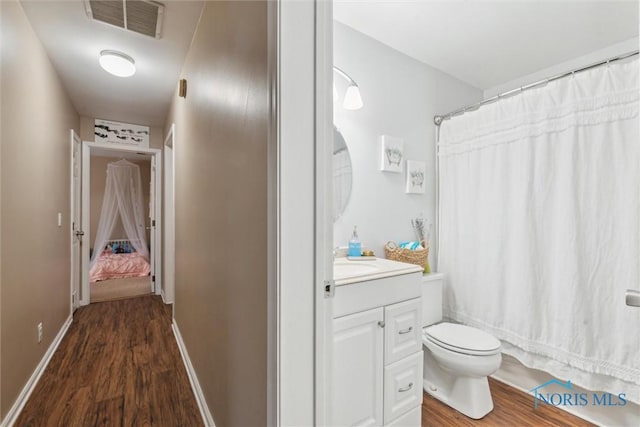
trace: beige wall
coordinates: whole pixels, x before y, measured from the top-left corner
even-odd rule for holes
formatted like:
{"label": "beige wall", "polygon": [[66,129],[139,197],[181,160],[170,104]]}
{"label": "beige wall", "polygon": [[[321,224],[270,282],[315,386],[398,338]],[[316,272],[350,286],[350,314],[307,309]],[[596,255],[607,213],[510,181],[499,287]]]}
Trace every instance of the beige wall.
{"label": "beige wall", "polygon": [[[106,182],[106,173],[108,163],[120,160],[112,157],[91,156],[90,161],[90,228],[89,241],[92,248],[94,244],[103,201]],[[150,222],[149,216],[150,178],[150,160],[136,160],[132,162],[138,165],[140,169],[145,217],[145,225],[149,228]],[[121,222],[117,221],[112,237],[114,239],[126,239],[127,237]],[[146,234],[148,243],[150,240],[150,231],[148,228]]]}
{"label": "beige wall", "polygon": [[[95,118],[92,117],[80,116],[80,130],[79,134],[82,141],[95,142],[94,131],[94,124]],[[149,148],[154,148],[161,149],[163,145],[164,137],[162,128],[158,127],[150,127],[149,132]],[[109,118],[101,117],[99,119],[109,120]],[[146,127],[146,124],[139,124]]]}
{"label": "beige wall", "polygon": [[207,1],[182,72],[188,83],[187,99],[174,97],[166,128],[174,121],[176,125],[175,164],[176,248],[176,275],[175,318],[217,426],[264,426],[267,419],[267,140],[268,125],[267,48],[267,2]]}
{"label": "beige wall", "polygon": [[[46,54],[26,18],[18,2],[1,1],[2,54],[1,75],[2,96],[1,103],[1,244],[2,250],[0,287],[2,292],[0,331],[1,350],[0,359],[0,419],[4,418],[54,338],[70,314],[70,201],[69,197],[70,175],[70,145],[69,128],[79,129],[79,118]],[[37,343],[36,326],[41,320],[44,326],[44,336],[41,344]],[[57,212],[62,213],[62,227],[57,226]]]}

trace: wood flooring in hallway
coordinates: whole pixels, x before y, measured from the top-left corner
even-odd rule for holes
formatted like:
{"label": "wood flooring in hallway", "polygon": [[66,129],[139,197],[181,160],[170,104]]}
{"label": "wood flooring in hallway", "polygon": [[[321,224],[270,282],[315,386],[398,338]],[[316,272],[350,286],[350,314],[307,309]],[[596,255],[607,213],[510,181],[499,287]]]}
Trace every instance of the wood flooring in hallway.
{"label": "wood flooring in hallway", "polygon": [[494,402],[494,410],[480,420],[472,420],[427,394],[423,392],[422,419],[422,427],[554,427],[590,427],[595,425],[562,410],[551,406],[542,406],[533,411],[533,397],[521,391],[489,377],[489,384]]}
{"label": "wood flooring in hallway", "polygon": [[164,304],[159,296],[147,296],[136,298],[93,304],[76,310],[73,322],[25,406],[15,425],[21,427],[62,426],[176,426],[194,427],[203,425],[195,398],[171,328],[171,306]]}
{"label": "wood flooring in hallway", "polygon": [[[16,427],[132,426],[189,427],[204,426],[171,328],[171,306],[163,304],[159,296],[145,296],[136,298],[93,304],[76,310],[73,322],[15,424]],[[550,427],[554,426],[584,427],[593,425],[556,408],[544,407],[533,410],[532,396],[489,378],[495,409],[482,420],[471,420],[425,393],[423,398],[422,427],[473,427],[478,426],[501,427]]]}

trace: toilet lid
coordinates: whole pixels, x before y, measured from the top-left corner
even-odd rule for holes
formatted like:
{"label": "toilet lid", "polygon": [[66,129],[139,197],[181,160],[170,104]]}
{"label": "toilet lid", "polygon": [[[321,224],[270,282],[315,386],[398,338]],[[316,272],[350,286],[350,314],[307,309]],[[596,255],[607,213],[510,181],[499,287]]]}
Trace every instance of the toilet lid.
{"label": "toilet lid", "polygon": [[439,344],[446,348],[463,353],[494,353],[500,349],[501,345],[500,341],[490,334],[475,328],[459,324],[447,323],[442,323],[425,328],[425,332],[428,337],[437,344]]}

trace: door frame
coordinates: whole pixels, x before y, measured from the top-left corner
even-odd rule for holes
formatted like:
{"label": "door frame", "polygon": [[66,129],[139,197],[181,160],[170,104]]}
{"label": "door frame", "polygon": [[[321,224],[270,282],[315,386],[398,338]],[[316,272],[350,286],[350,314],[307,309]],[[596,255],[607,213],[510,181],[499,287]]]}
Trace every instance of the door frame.
{"label": "door frame", "polygon": [[278,245],[277,250],[277,425],[327,425],[331,413],[330,402],[331,358],[332,312],[333,298],[324,296],[326,283],[333,287],[333,272],[332,253],[333,239],[331,169],[332,164],[333,118],[332,82],[333,48],[332,38],[333,26],[332,1],[278,1],[277,103],[277,201],[278,205],[277,226]]}
{"label": "door frame", "polygon": [[175,288],[175,173],[175,124],[171,124],[169,131],[166,136],[163,144],[164,160],[164,196],[163,200],[164,206],[164,228],[162,232],[163,250],[163,261],[162,265],[163,269],[162,295],[163,301],[167,304],[171,304],[174,302]]}
{"label": "door frame", "polygon": [[[315,311],[315,343],[316,349],[315,372],[315,425],[328,425],[332,419],[333,359],[333,307],[335,287],[333,276],[333,153],[333,36],[333,1],[317,1],[315,13],[315,165],[316,172],[315,181],[316,212],[315,237],[316,244]],[[330,292],[326,292],[326,286],[330,286]]]}
{"label": "door frame", "polygon": [[90,160],[92,152],[95,154],[98,150],[114,154],[121,153],[141,153],[150,155],[155,161],[155,170],[151,170],[151,179],[155,181],[154,192],[154,207],[153,211],[155,222],[150,233],[155,233],[156,237],[152,249],[154,255],[150,258],[153,262],[152,271],[155,276],[155,280],[152,284],[152,290],[156,295],[160,295],[162,284],[162,168],[162,153],[160,149],[147,148],[108,143],[99,143],[82,141],[82,198],[81,219],[82,229],[85,233],[84,241],[88,243],[82,246],[81,255],[81,286],[80,305],[88,305],[90,301],[89,272],[89,250],[91,245],[90,220]]}

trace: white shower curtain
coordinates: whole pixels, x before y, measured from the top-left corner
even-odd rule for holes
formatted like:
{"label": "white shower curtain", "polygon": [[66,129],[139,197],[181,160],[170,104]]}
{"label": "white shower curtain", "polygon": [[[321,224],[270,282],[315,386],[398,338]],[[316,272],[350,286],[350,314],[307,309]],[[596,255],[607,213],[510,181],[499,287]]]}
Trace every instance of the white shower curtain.
{"label": "white shower curtain", "polygon": [[147,246],[146,236],[144,206],[143,200],[141,178],[139,166],[124,159],[107,165],[107,175],[105,191],[94,246],[94,251],[90,261],[90,269],[94,265],[112,234],[118,217],[121,219],[126,235],[136,251],[149,261],[149,250]]}
{"label": "white shower curtain", "polygon": [[640,404],[640,310],[625,306],[624,289],[640,287],[640,161],[638,56],[634,60],[594,68],[528,91],[443,122],[440,129],[439,150],[441,193],[441,228],[439,269],[448,275],[445,302],[446,317],[490,331],[505,342],[504,348],[528,366],[539,368],[593,390],[626,393],[628,399]]}

